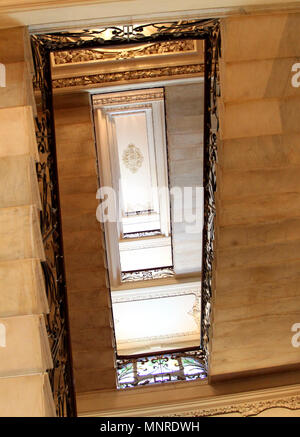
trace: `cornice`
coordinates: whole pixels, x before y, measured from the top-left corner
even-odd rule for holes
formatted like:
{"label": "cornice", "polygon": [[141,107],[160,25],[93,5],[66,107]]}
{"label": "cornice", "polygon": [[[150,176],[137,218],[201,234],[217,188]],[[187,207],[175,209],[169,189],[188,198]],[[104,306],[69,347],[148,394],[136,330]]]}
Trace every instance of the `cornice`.
{"label": "cornice", "polygon": [[90,88],[98,86],[101,84],[110,84],[118,82],[131,81],[140,81],[150,80],[166,77],[194,75],[198,74],[203,76],[204,72],[204,64],[194,64],[192,65],[178,66],[154,68],[145,70],[139,70],[120,72],[86,75],[75,77],[71,77],[53,80],[53,89],[63,89],[76,87],[85,88]]}
{"label": "cornice", "polygon": [[[151,11],[141,10],[134,9],[135,5],[127,1],[129,7],[119,12],[118,16],[112,17],[110,13],[104,14],[102,12],[102,17],[94,18],[95,15],[87,13],[81,14],[81,17],[76,17],[71,21],[63,21],[61,14],[59,12],[54,17],[51,22],[40,22],[34,19],[33,13],[24,24],[30,25],[30,29],[31,33],[45,33],[70,29],[79,28],[98,27],[103,25],[136,23],[137,24],[152,21],[187,19],[202,18],[223,18],[247,15],[255,15],[276,14],[285,12],[290,13],[297,13],[300,9],[300,1],[275,2],[272,4],[264,4],[263,0],[261,4],[253,5],[249,4],[251,0],[248,0],[237,6],[227,6],[216,1],[213,7],[201,4],[196,8],[191,7],[188,2],[179,6],[174,4],[171,10],[163,12],[152,6]],[[15,0],[11,0],[10,6],[0,6],[0,12],[7,10],[17,12],[31,8],[29,6],[25,7]],[[73,4],[83,8],[84,0],[73,0]],[[71,0],[62,0],[58,5],[67,7],[71,2]],[[34,9],[44,9],[51,4],[45,1],[45,6],[37,7]],[[100,0],[97,2],[88,2],[91,4],[104,3]],[[106,3],[113,2],[117,0],[105,0]],[[40,2],[32,0],[27,4]],[[46,0],[54,4],[55,0]],[[126,1],[118,0],[125,5]],[[102,6],[107,10],[106,5]]]}
{"label": "cornice", "polygon": [[108,3],[120,1],[127,1],[125,0],[91,0],[87,2],[84,0],[22,0],[5,0],[0,6],[0,14],[3,13],[19,12],[31,10],[36,10],[52,8],[59,8],[77,5],[84,5],[84,3],[88,3],[88,5],[92,5],[102,3]]}
{"label": "cornice", "polygon": [[214,416],[237,413],[244,417],[255,416],[266,410],[274,408],[285,408],[291,410],[300,410],[300,400],[300,396],[285,397],[287,398],[256,401],[247,403],[227,405],[208,409],[202,408],[184,412],[179,414],[177,413],[173,414],[169,414],[166,416],[160,416],[163,417],[205,417]]}
{"label": "cornice", "polygon": [[[89,413],[86,411],[79,416],[118,417],[118,416],[127,417],[209,417],[230,414],[239,414],[243,417],[257,416],[264,411],[275,408],[282,408],[294,411],[299,410],[300,417],[300,385],[285,386],[232,394],[218,395],[191,401],[186,400],[182,402],[178,403],[178,401],[171,404],[163,404],[159,405],[159,401],[155,406],[145,406],[142,408],[137,407],[130,409],[114,410]],[[89,398],[89,393],[80,396],[80,402],[84,397],[85,401]],[[146,390],[141,387],[141,391]],[[163,387],[167,390],[168,386]]]}
{"label": "cornice", "polygon": [[145,342],[152,342],[159,341],[163,343],[164,340],[169,340],[171,339],[178,340],[178,338],[193,337],[199,337],[199,331],[197,330],[192,330],[194,331],[179,332],[175,332],[170,334],[155,336],[139,337],[120,340],[117,342],[119,346],[120,345],[135,343],[142,343],[143,347]]}
{"label": "cornice", "polygon": [[145,57],[167,56],[185,53],[197,52],[196,41],[192,40],[182,40],[180,41],[175,41],[156,43],[151,43],[143,44],[140,46],[132,48],[112,49],[108,49],[78,50],[57,52],[53,53],[52,58],[53,66],[55,67],[63,65],[76,64],[81,64],[85,62],[100,62],[116,61],[134,58],[137,59]]}
{"label": "cornice", "polygon": [[[154,100],[163,100],[164,96],[163,90],[153,91],[149,90],[149,91],[143,93],[133,94],[120,95],[108,96],[102,95],[104,96],[99,95],[93,97],[93,105],[99,107],[97,106],[115,105],[119,105],[130,104],[140,102],[146,102]],[[112,108],[106,108],[106,110],[110,110]]]}

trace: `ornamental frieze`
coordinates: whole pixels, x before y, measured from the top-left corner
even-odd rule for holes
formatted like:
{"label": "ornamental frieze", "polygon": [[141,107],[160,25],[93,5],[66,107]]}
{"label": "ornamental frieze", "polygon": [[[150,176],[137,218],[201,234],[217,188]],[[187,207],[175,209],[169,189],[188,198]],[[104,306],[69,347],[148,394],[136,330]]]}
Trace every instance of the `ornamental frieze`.
{"label": "ornamental frieze", "polygon": [[144,70],[139,70],[119,72],[95,74],[58,79],[53,79],[53,88],[57,89],[60,88],[65,88],[79,86],[85,86],[89,87],[94,86],[97,84],[104,84],[118,82],[138,80],[150,80],[163,77],[168,77],[185,75],[204,74],[204,64],[194,64],[192,65],[176,66],[156,68]]}
{"label": "ornamental frieze", "polygon": [[183,40],[181,41],[164,42],[151,44],[143,44],[142,46],[128,49],[127,48],[118,50],[116,49],[99,49],[85,50],[83,49],[79,50],[56,52],[53,55],[54,66],[60,65],[71,64],[94,61],[114,61],[135,58],[175,54],[186,52],[191,52],[196,50],[196,41],[192,40]]}

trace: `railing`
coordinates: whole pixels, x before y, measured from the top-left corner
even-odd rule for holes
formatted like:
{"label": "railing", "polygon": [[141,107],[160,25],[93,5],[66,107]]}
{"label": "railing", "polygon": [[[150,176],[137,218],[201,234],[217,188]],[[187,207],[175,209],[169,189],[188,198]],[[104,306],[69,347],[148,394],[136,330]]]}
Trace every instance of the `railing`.
{"label": "railing", "polygon": [[[199,378],[204,375],[208,368],[212,282],[212,275],[215,208],[217,141],[218,120],[216,103],[219,91],[218,80],[218,59],[220,51],[220,38],[219,23],[217,19],[203,20],[157,23],[135,26],[115,26],[75,32],[62,32],[32,36],[32,42],[36,72],[36,84],[41,92],[42,114],[37,123],[37,131],[41,160],[38,169],[43,205],[41,223],[47,256],[47,262],[44,267],[48,295],[51,311],[48,321],[48,330],[51,342],[55,366],[50,375],[59,415],[75,415],[75,406],[70,351],[68,335],[67,310],[61,227],[60,223],[58,182],[57,177],[54,126],[52,100],[52,88],[50,58],[50,52],[99,48],[106,46],[123,45],[136,43],[159,42],[189,39],[193,40],[200,39],[205,40],[205,91],[204,146],[204,214],[201,309],[201,345],[197,359],[199,364]],[[132,368],[137,379],[137,360]],[[182,372],[175,377],[179,380],[183,376]],[[118,369],[120,370],[124,363],[119,362]],[[178,360],[178,367],[182,366]],[[151,359],[157,360],[158,356]]]}
{"label": "railing", "polygon": [[41,109],[36,120],[36,134],[40,161],[37,165],[37,172],[40,189],[42,208],[40,219],[41,230],[46,256],[46,261],[42,263],[46,290],[50,311],[46,318],[46,323],[54,367],[48,372],[58,416],[76,417],[76,407],[72,368],[72,361],[69,331],[68,312],[63,250],[58,181],[52,102],[50,63],[49,57],[37,40],[33,38],[32,43],[36,75],[34,84],[36,92],[40,91],[39,95],[41,99]]}

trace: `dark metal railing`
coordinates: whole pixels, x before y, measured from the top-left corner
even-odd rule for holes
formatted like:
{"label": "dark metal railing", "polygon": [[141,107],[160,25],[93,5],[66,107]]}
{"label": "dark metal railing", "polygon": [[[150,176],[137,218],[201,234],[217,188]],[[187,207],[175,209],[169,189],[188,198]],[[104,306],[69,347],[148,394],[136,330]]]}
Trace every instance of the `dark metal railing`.
{"label": "dark metal railing", "polygon": [[[212,269],[214,254],[213,250],[214,232],[216,176],[218,115],[216,103],[219,91],[218,80],[218,59],[220,52],[220,39],[219,22],[215,19],[157,23],[135,26],[116,26],[70,32],[59,32],[32,36],[32,43],[36,72],[35,84],[41,92],[42,111],[37,123],[37,133],[41,162],[38,166],[38,172],[41,189],[43,208],[41,216],[41,226],[47,254],[47,263],[43,263],[51,312],[48,318],[48,330],[53,352],[55,367],[50,373],[50,377],[59,415],[74,415],[76,410],[72,377],[71,356],[68,332],[66,292],[61,230],[57,171],[52,96],[52,87],[50,57],[50,52],[98,48],[106,46],[125,45],[136,43],[160,42],[189,39],[193,40],[200,39],[205,41],[205,91],[204,146],[204,215],[201,308],[201,344],[197,360],[203,364],[206,373],[208,367],[212,286]],[[202,370],[198,374],[203,375]]]}
{"label": "dark metal railing", "polygon": [[70,343],[67,299],[61,223],[58,180],[52,97],[50,61],[50,56],[33,36],[32,44],[36,75],[35,80],[35,87],[41,98],[41,107],[36,120],[36,134],[40,161],[37,165],[37,172],[42,204],[42,210],[40,216],[40,223],[46,258],[42,265],[44,275],[46,291],[50,311],[46,318],[47,329],[53,361],[53,369],[49,370],[49,377],[55,403],[57,416],[76,417],[76,404],[73,380],[71,348]]}

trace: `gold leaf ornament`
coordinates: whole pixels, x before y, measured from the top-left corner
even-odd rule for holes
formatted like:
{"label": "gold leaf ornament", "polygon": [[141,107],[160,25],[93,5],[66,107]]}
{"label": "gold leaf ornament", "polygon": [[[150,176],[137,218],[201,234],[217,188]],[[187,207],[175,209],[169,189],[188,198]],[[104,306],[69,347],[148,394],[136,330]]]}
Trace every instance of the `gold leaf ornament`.
{"label": "gold leaf ornament", "polygon": [[128,168],[132,173],[136,173],[142,165],[144,158],[142,153],[140,149],[133,144],[129,144],[122,154],[122,160],[126,168]]}

